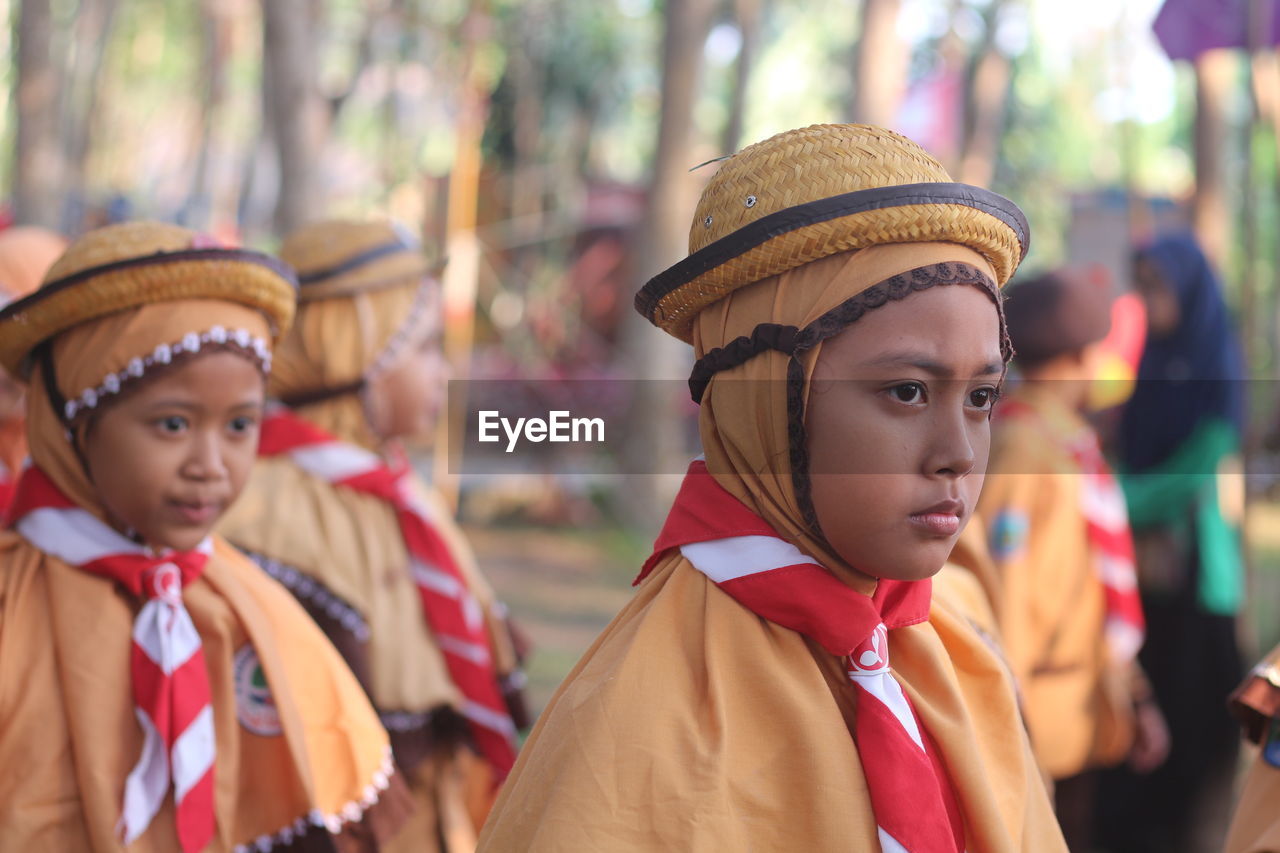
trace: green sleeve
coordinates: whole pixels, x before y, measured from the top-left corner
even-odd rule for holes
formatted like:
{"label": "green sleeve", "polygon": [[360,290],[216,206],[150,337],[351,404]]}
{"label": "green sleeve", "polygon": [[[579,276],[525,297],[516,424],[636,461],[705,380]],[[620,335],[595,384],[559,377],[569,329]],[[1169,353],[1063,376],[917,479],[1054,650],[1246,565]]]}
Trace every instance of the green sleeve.
{"label": "green sleeve", "polygon": [[1207,490],[1215,490],[1218,465],[1222,458],[1238,449],[1238,440],[1234,427],[1226,420],[1214,418],[1201,423],[1174,453],[1161,463],[1140,473],[1124,472],[1120,477],[1127,501],[1131,523],[1135,528],[1184,521],[1191,504]]}

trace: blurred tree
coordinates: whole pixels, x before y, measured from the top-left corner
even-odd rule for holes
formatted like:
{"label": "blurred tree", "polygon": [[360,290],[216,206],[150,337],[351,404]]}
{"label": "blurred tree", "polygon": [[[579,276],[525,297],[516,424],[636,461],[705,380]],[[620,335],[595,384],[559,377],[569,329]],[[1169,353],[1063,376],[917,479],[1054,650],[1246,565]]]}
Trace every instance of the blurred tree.
{"label": "blurred tree", "polygon": [[852,90],[851,114],[854,121],[887,127],[894,126],[905,88],[910,51],[909,47],[898,33],[897,24],[901,9],[901,0],[863,0],[861,33],[856,44],[854,84]]}
{"label": "blurred tree", "polygon": [[963,132],[957,169],[953,176],[956,180],[980,186],[990,186],[994,175],[1003,132],[1010,77],[1010,62],[997,46],[997,34],[1002,14],[1009,0],[990,0],[982,14],[982,32],[969,59],[965,91]]}
{"label": "blurred tree", "polygon": [[262,91],[266,133],[274,150],[279,179],[279,189],[273,222],[276,234],[285,235],[315,216],[320,198],[318,183],[322,164],[321,158],[329,124],[328,109],[318,87],[316,0],[262,0],[263,30]]}
{"label": "blurred tree", "polygon": [[1196,103],[1194,135],[1195,169],[1195,189],[1191,206],[1193,227],[1205,251],[1218,269],[1225,269],[1230,231],[1231,213],[1227,192],[1226,153],[1230,131],[1228,108],[1235,89],[1237,60],[1233,52],[1226,50],[1209,50],[1195,59]]}
{"label": "blurred tree", "polygon": [[[661,111],[649,197],[635,255],[636,291],[652,276],[685,255],[695,186],[689,169],[693,136],[693,109],[699,90],[705,44],[716,9],[716,0],[667,0],[664,11]],[[650,381],[637,382],[628,419],[640,440],[629,443],[630,471],[654,472],[682,456],[678,412],[681,401],[680,383],[668,380],[687,378],[689,356],[686,346],[659,332],[633,312],[624,322],[621,362],[638,378]],[[670,502],[656,478],[640,477],[627,495],[634,518],[652,525],[660,520],[657,513]]]}
{"label": "blurred tree", "polygon": [[59,134],[58,96],[62,83],[59,65],[54,54],[54,24],[50,0],[20,0],[17,28],[16,127],[12,180],[15,219],[18,223],[57,228],[61,226],[63,150]]}
{"label": "blurred tree", "polygon": [[759,50],[765,0],[733,0],[733,14],[741,39],[738,54],[735,61],[733,84],[731,88],[727,119],[721,147],[725,154],[736,152],[742,145],[742,137],[748,90],[751,76]]}

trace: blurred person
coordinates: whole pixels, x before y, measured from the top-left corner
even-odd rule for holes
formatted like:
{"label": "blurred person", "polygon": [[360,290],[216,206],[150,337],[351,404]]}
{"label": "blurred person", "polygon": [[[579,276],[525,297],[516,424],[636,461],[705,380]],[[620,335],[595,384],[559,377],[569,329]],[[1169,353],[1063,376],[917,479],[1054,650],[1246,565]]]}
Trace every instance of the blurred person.
{"label": "blurred person", "polygon": [[334,220],[306,226],[285,238],[280,256],[297,269],[301,284],[297,322],[277,351],[269,392],[284,403],[270,412],[263,426],[260,459],[240,504],[225,520],[220,530],[295,594],[345,657],[379,711],[418,808],[388,850],[471,849],[494,790],[514,762],[516,725],[523,722],[519,685],[522,677],[502,611],[442,498],[413,473],[400,442],[431,434],[445,400],[448,371],[441,347],[442,291],[417,243],[389,222]]}
{"label": "blurred person", "polygon": [[1232,696],[1231,708],[1243,728],[1246,740],[1258,750],[1245,777],[1236,805],[1223,853],[1272,853],[1280,849],[1280,645],[1258,664]]}
{"label": "blurred person", "polygon": [[1104,457],[1098,437],[1086,418],[1102,342],[1110,327],[1110,283],[1101,267],[1057,270],[1010,286],[1005,315],[1022,380],[1001,403],[995,416],[990,464],[978,508],[987,525],[990,551],[999,571],[996,592],[1005,649],[1020,686],[1032,745],[1047,774],[1054,780],[1057,812],[1071,850],[1090,850],[1097,769],[1128,761],[1136,772],[1148,772],[1161,763],[1168,751],[1168,731],[1136,658],[1146,629],[1137,584],[1134,551],[1123,494]]}
{"label": "blurred person", "polygon": [[984,641],[946,603],[931,599],[931,578],[944,564],[973,508],[985,469],[990,416],[1008,356],[998,284],[1011,276],[1027,246],[1026,220],[1011,202],[979,188],[953,183],[938,162],[905,137],[867,125],[819,125],[780,134],[729,157],[706,187],[692,220],[689,257],[651,280],[637,296],[637,309],[656,326],[693,345],[697,361],[691,379],[705,457],[694,461],[638,580],[638,592],[571,672],[541,716],[481,835],[481,850],[777,850],[1050,851],[1066,849],[1018,715],[1010,675]]}
{"label": "blurred person", "polygon": [[295,282],[283,263],[259,253],[211,246],[201,237],[177,226],[139,222],[99,229],[75,241],[48,271],[40,290],[0,311],[0,364],[30,377],[28,434],[32,460],[19,481],[8,530],[0,532],[0,824],[0,851],[230,851],[291,849],[374,850],[407,810],[407,794],[394,774],[387,736],[347,666],[288,593],[210,530],[241,489],[254,461],[273,340],[287,328],[294,312]]}
{"label": "blurred person", "polygon": [[[32,226],[18,226],[0,232],[0,307],[29,294],[37,288],[45,272],[66,247],[66,240],[52,231]],[[10,501],[27,452],[24,410],[24,389],[20,381],[0,367],[0,520]]]}
{"label": "blurred person", "polygon": [[1243,359],[1219,283],[1202,251],[1188,234],[1162,237],[1134,254],[1134,282],[1147,307],[1148,333],[1134,393],[1122,412],[1119,434],[1120,469],[1137,551],[1140,590],[1147,622],[1147,640],[1139,657],[1171,730],[1171,751],[1165,764],[1146,777],[1122,770],[1108,772],[1100,805],[1101,840],[1117,852],[1219,849],[1238,740],[1225,701],[1240,679],[1242,668],[1236,640],[1236,615],[1241,602],[1243,578],[1239,530],[1244,508],[1238,455],[1244,419]]}

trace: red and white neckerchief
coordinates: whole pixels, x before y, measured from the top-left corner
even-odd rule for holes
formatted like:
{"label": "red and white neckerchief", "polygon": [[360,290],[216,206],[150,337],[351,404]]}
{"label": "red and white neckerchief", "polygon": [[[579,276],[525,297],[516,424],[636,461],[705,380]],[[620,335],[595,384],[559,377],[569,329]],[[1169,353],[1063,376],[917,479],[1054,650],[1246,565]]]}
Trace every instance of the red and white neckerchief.
{"label": "red and white neckerchief", "polygon": [[1082,473],[1081,491],[1082,510],[1097,572],[1103,585],[1105,608],[1104,630],[1108,647],[1116,662],[1127,663],[1135,659],[1145,639],[1145,619],[1138,589],[1135,550],[1123,491],[1106,462],[1096,436],[1091,431],[1083,430],[1071,443],[1071,453]]}
{"label": "red and white neckerchief", "polygon": [[466,717],[478,749],[495,770],[499,780],[504,779],[515,761],[515,729],[500,688],[485,618],[447,544],[432,523],[430,510],[413,497],[408,465],[393,469],[377,454],[340,440],[285,408],[272,410],[262,425],[259,452],[263,457],[287,454],[303,470],[327,482],[381,498],[393,507],[410,559],[410,570],[418,589],[424,613],[454,683],[462,695],[462,714]]}
{"label": "red and white neckerchief", "polygon": [[11,512],[12,526],[35,547],[81,570],[116,581],[144,602],[134,620],[130,672],[136,715],[144,735],[141,757],[127,778],[118,832],[126,845],[138,838],[148,827],[172,787],[180,848],[187,853],[202,850],[214,837],[214,764],[216,744],[209,681],[200,638],[182,601],[182,589],[201,575],[213,546],[208,538],[193,551],[156,553],[133,542],[66,497],[42,470],[29,466],[20,478]]}
{"label": "red and white neckerchief", "polygon": [[[1145,620],[1138,588],[1135,551],[1123,490],[1106,462],[1096,434],[1091,428],[1053,421],[1052,426],[1062,434],[1069,454],[1078,468],[1081,479],[1081,510],[1086,522],[1086,531],[1095,570],[1103,586],[1105,615],[1104,630],[1108,651],[1116,663],[1129,663],[1136,658],[1145,638]],[[1016,399],[1001,405],[1000,416],[1038,418],[1042,423],[1053,419],[1027,403]]]}
{"label": "red and white neckerchief", "polygon": [[0,522],[7,518],[7,511],[14,498],[16,490],[17,477],[4,462],[0,461]]}
{"label": "red and white neckerchief", "polygon": [[817,641],[827,651],[846,660],[846,669],[856,694],[854,738],[867,782],[881,846],[885,853],[956,853],[964,850],[964,829],[956,797],[936,746],[920,724],[919,719],[889,666],[890,631],[928,620],[932,582],[879,581],[875,596],[866,596],[845,585],[813,559],[779,536],[767,523],[716,483],[702,460],[693,461],[664,526],[636,583],[642,581],[669,549],[678,548],[693,566],[754,614]]}

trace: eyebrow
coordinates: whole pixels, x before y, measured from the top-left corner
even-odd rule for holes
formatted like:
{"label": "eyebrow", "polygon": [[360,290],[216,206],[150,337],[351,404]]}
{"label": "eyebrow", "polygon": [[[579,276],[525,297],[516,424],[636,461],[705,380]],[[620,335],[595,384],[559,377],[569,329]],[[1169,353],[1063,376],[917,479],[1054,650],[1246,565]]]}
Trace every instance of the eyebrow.
{"label": "eyebrow", "polygon": [[[890,352],[866,362],[867,366],[877,367],[898,366],[914,367],[935,377],[945,379],[954,377],[956,372],[948,366],[934,360],[922,354],[910,352]],[[1005,366],[1000,362],[990,362],[974,372],[973,376],[984,376],[1001,374]]]}
{"label": "eyebrow", "polygon": [[[146,407],[150,410],[172,408],[195,412],[205,409],[203,404],[199,402],[174,398],[166,398],[149,402]],[[246,400],[232,405],[230,409],[256,409],[262,407],[262,402]]]}

